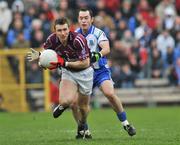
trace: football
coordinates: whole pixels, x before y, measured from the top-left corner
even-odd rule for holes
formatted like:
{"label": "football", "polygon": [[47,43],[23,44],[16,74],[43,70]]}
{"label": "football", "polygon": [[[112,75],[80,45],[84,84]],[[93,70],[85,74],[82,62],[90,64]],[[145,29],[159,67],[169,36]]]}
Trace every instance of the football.
{"label": "football", "polygon": [[41,53],[39,60],[40,65],[45,68],[47,68],[51,67],[50,61],[51,62],[57,62],[58,61],[57,54],[56,52],[50,49],[46,49],[48,50],[45,50],[42,52]]}

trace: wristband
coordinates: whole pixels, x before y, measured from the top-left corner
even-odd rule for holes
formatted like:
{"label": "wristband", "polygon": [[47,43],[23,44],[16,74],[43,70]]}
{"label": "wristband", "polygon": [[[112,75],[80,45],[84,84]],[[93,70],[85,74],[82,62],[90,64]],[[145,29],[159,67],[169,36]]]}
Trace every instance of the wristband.
{"label": "wristband", "polygon": [[68,67],[68,63],[69,62],[65,61],[65,67]]}

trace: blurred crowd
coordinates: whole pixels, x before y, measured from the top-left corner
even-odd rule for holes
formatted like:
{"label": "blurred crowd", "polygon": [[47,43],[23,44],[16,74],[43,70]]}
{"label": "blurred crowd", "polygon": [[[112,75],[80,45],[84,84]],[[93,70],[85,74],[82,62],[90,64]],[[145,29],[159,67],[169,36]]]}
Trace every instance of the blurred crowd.
{"label": "blurred crowd", "polygon": [[[110,41],[111,49],[111,53],[108,57],[113,79],[115,83],[115,87],[126,88],[130,88],[135,87],[133,82],[137,79],[152,78],[168,78],[170,85],[180,85],[180,4],[180,0],[7,0],[9,1],[0,0],[0,49],[27,48],[33,47],[34,48],[40,48],[47,37],[53,30],[52,24],[55,19],[59,17],[69,17],[72,32],[78,27],[77,16],[78,9],[86,7],[92,9],[94,16],[94,24],[105,32]],[[38,77],[42,73],[38,70],[37,63],[34,63],[27,67],[31,67],[32,71],[37,71],[37,78],[33,75],[27,74],[28,78],[27,81],[34,82],[42,81],[42,77]],[[11,63],[16,61],[12,60]]]}

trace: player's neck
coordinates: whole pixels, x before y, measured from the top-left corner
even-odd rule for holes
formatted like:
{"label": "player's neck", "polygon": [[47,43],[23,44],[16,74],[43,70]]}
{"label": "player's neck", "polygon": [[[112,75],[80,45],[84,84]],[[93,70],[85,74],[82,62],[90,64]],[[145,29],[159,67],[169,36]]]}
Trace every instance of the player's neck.
{"label": "player's neck", "polygon": [[67,45],[67,40],[63,41],[60,42],[64,45],[62,46],[65,46]]}
{"label": "player's neck", "polygon": [[59,39],[59,40],[63,46],[66,46],[67,44],[67,40],[63,40]]}
{"label": "player's neck", "polygon": [[63,46],[66,46],[67,45],[67,41],[69,40],[63,40],[59,38],[59,40]]}
{"label": "player's neck", "polygon": [[82,29],[82,33],[85,35],[87,35],[89,31],[89,29],[90,29],[92,25],[91,25],[86,29]]}
{"label": "player's neck", "polygon": [[82,31],[84,35],[88,34],[88,30],[90,29],[82,29]]}

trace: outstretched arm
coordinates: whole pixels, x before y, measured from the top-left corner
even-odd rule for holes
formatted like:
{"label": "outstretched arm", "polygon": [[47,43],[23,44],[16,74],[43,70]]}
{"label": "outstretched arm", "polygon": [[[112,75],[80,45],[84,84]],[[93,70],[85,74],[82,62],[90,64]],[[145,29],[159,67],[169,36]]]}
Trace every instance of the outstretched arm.
{"label": "outstretched arm", "polygon": [[31,50],[32,51],[28,52],[27,57],[28,61],[33,61],[39,59],[39,57],[41,53],[32,48],[30,48]]}

